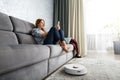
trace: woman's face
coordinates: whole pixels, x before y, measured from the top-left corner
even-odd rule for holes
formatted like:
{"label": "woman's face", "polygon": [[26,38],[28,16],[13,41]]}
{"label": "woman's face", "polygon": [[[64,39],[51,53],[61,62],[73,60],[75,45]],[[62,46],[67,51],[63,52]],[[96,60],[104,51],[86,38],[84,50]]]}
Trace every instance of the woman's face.
{"label": "woman's face", "polygon": [[46,23],[42,20],[38,25],[39,28],[44,28],[45,24]]}

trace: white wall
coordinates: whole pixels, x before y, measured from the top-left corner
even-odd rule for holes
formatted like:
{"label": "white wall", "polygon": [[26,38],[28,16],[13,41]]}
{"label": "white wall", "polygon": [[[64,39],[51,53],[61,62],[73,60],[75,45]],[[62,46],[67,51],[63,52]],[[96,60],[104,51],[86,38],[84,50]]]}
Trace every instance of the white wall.
{"label": "white wall", "polygon": [[53,0],[0,0],[0,12],[2,12],[9,15],[9,16],[13,16],[24,20],[28,21],[32,23],[35,23],[36,19],[39,18],[43,18],[46,22],[46,26],[48,30],[53,24]]}

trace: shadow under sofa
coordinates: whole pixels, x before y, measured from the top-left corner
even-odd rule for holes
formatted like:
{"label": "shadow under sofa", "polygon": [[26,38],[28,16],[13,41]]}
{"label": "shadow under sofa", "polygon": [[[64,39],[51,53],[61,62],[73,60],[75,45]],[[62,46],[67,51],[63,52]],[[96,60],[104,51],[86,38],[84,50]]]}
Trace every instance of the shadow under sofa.
{"label": "shadow under sofa", "polygon": [[31,23],[14,17],[13,16],[9,16],[5,14],[0,12],[0,80],[41,80],[45,78],[45,77],[49,75],[57,69],[68,61],[73,58],[73,47],[70,43],[70,48],[68,53],[65,53],[59,45],[44,45],[36,44],[36,43],[31,34],[31,30],[35,27],[34,24]]}

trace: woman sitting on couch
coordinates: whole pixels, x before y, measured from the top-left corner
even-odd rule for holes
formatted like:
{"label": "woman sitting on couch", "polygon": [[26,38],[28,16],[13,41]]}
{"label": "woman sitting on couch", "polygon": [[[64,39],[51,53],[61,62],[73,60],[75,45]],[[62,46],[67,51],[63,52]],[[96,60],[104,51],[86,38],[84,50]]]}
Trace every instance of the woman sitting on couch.
{"label": "woman sitting on couch", "polygon": [[36,26],[37,27],[32,30],[32,34],[34,38],[38,44],[45,44],[43,45],[50,44],[54,44],[59,43],[61,47],[62,47],[65,52],[68,52],[69,47],[66,43],[64,38],[64,34],[60,27],[60,26],[58,23],[55,27],[51,27],[50,31],[48,31],[50,32],[46,31],[45,26],[45,21],[42,19],[37,19],[35,24]]}

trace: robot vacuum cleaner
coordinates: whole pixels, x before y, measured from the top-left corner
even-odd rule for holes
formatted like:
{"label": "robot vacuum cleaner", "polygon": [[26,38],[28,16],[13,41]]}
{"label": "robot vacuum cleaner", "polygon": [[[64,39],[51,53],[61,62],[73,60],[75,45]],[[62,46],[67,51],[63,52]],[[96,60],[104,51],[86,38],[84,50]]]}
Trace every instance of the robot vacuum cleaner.
{"label": "robot vacuum cleaner", "polygon": [[66,64],[64,67],[64,71],[69,74],[76,75],[83,75],[87,73],[87,69],[82,65],[78,64]]}

